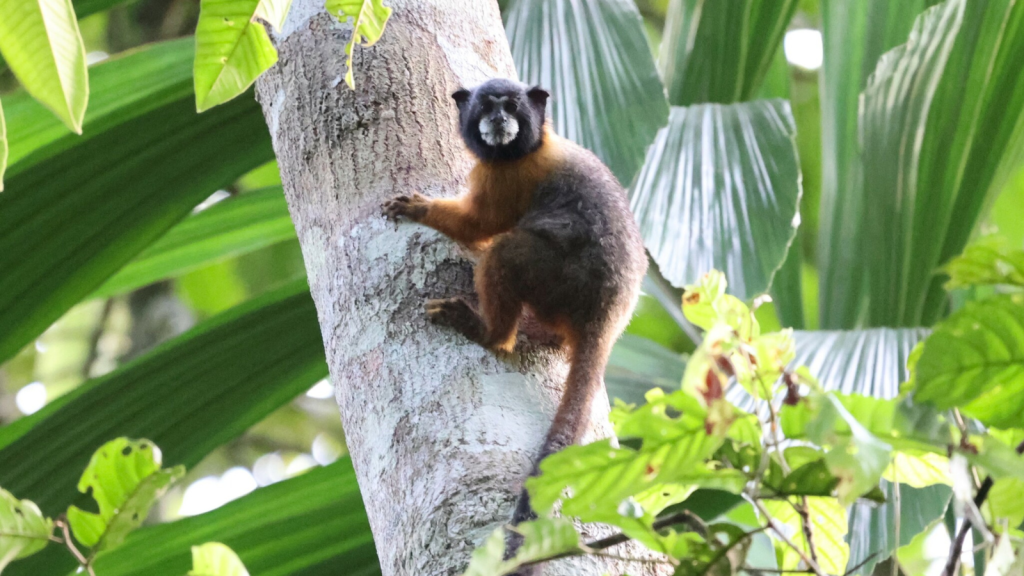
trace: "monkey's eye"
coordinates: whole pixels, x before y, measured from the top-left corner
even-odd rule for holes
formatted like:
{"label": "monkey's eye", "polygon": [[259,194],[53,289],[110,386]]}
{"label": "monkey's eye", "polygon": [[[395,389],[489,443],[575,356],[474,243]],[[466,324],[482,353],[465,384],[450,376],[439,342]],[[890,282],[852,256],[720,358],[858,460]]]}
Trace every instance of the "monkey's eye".
{"label": "monkey's eye", "polygon": [[514,114],[517,110],[517,104],[514,102],[506,102],[504,106],[506,112],[510,114]]}

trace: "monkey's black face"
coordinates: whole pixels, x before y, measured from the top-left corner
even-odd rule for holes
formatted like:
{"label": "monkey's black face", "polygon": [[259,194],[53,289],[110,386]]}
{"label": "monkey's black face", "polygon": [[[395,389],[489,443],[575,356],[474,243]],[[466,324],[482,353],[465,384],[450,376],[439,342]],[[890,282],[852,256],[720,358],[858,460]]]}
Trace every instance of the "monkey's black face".
{"label": "monkey's black face", "polygon": [[545,90],[505,79],[492,79],[472,90],[460,89],[452,95],[459,108],[460,132],[469,149],[481,160],[513,160],[524,156],[537,149],[542,142],[546,102],[549,95]]}

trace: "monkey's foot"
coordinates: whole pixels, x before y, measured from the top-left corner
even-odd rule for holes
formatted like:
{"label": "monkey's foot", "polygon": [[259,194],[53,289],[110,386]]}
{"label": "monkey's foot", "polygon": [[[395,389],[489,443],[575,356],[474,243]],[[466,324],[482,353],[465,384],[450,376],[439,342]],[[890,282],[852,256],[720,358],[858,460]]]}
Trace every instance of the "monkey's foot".
{"label": "monkey's foot", "polygon": [[460,298],[450,298],[448,299],[435,299],[426,301],[426,312],[430,321],[436,324],[453,328],[474,342],[483,345],[486,328],[482,319],[469,303]]}
{"label": "monkey's foot", "polygon": [[402,217],[415,221],[421,220],[426,214],[430,200],[426,197],[414,191],[411,195],[399,195],[387,201],[382,204],[382,212],[385,217],[392,220],[396,220]]}

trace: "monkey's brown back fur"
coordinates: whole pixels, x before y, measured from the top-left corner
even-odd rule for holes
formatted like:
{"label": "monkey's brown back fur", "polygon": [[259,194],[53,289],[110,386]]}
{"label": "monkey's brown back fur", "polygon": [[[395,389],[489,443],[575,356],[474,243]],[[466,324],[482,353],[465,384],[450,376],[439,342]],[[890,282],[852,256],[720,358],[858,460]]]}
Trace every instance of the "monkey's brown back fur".
{"label": "monkey's brown back fur", "polygon": [[[456,240],[484,250],[474,274],[479,301],[479,313],[461,298],[428,301],[427,312],[434,321],[451,326],[487,348],[509,351],[513,345],[522,308],[528,307],[540,322],[561,335],[570,350],[571,365],[566,390],[538,460],[566,446],[579,442],[589,420],[591,405],[602,384],[602,376],[613,343],[625,328],[637,299],[647,260],[637,226],[628,206],[626,194],[608,168],[590,152],[545,130],[540,146],[521,158],[509,161],[480,161],[470,175],[468,193],[456,199],[431,200],[419,195],[395,198],[384,207],[389,215],[407,217],[434,228]],[[527,519],[531,514],[525,492],[513,521]]]}

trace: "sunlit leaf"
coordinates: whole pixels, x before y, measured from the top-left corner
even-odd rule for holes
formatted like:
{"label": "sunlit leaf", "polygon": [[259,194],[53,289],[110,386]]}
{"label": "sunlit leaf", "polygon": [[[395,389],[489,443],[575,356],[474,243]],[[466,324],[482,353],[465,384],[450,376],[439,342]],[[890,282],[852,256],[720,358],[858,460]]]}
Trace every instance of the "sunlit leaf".
{"label": "sunlit leaf", "polygon": [[999,527],[1004,520],[1011,527],[1019,527],[1024,520],[1024,498],[1020,498],[1024,491],[1024,481],[1018,478],[1006,477],[995,481],[985,504],[982,508],[982,512],[990,515],[991,526]]}
{"label": "sunlit leaf", "polygon": [[643,163],[645,152],[668,117],[668,106],[661,81],[645,37],[642,19],[634,2],[630,0],[511,0],[504,13],[506,32],[519,76],[525,83],[538,84],[551,91],[552,97],[549,103],[552,125],[557,133],[591,150],[609,166],[623,186],[629,186]]}
{"label": "sunlit leaf", "polygon": [[1014,285],[1024,287],[1024,249],[1012,248],[996,236],[973,244],[967,247],[962,255],[957,257],[943,268],[950,277],[950,281],[945,285],[947,289],[976,285],[992,285],[997,284]]}
{"label": "sunlit leaf", "polygon": [[81,133],[83,120],[89,97],[89,83],[84,46],[71,0],[0,0],[0,50],[6,63],[24,88],[52,111],[74,132]]}
{"label": "sunlit leaf", "polygon": [[822,186],[821,193],[821,222],[818,238],[818,265],[820,272],[820,324],[825,329],[848,329],[856,327],[866,288],[864,273],[866,260],[875,256],[863,249],[867,227],[865,199],[862,189],[861,150],[858,128],[859,97],[880,55],[906,41],[914,20],[934,0],[829,0],[821,2],[824,61],[821,73]]}
{"label": "sunlit leaf", "polygon": [[1016,427],[1024,420],[1024,294],[1000,296],[979,302],[972,302],[940,324],[926,342],[915,369],[914,399],[918,402],[930,403],[941,409],[957,407],[988,425],[999,427]]}
{"label": "sunlit leaf", "polygon": [[11,561],[32,555],[46,547],[53,532],[53,522],[44,516],[36,505],[28,500],[19,500],[7,491],[0,488],[0,573]]}
{"label": "sunlit leaf", "polygon": [[158,447],[148,440],[130,440],[126,438],[117,438],[100,447],[93,455],[78,484],[78,490],[93,497],[100,508],[98,513],[87,512],[75,506],[69,507],[67,514],[70,525],[76,539],[84,545],[99,550],[114,548],[121,544],[129,533],[144,522],[152,506],[172,482],[184,475],[186,469],[182,466],[161,470],[162,455]]}
{"label": "sunlit leaf", "polygon": [[255,16],[264,20],[273,26],[277,31],[281,31],[291,6],[292,0],[260,0],[255,12]]}
{"label": "sunlit leaf", "polygon": [[502,526],[495,530],[473,554],[470,564],[463,576],[500,576],[512,573],[525,564],[580,550],[579,535],[571,521],[561,518],[543,518],[533,521],[523,522],[514,528],[523,538],[521,546],[513,558],[505,559],[505,539],[506,531]]}
{"label": "sunlit leaf", "polygon": [[295,237],[295,231],[280,186],[244,194],[217,204],[182,221],[117,272],[93,293],[92,297],[103,297],[128,291],[168,277],[173,277],[225,258],[249,252]]}
{"label": "sunlit leaf", "polygon": [[[844,540],[847,530],[847,510],[833,498],[807,497],[806,502],[812,540],[816,550],[819,566],[828,574],[844,574],[850,554],[849,546]],[[782,524],[787,535],[804,553],[809,555],[806,538],[803,531],[801,517],[792,503],[788,501],[765,501],[764,505],[775,520]],[[776,546],[782,560],[780,568],[788,570],[796,570],[800,561],[800,556],[785,544],[777,541]]]}
{"label": "sunlit leaf", "polygon": [[192,546],[193,568],[187,576],[250,576],[239,556],[229,547],[219,542],[211,542],[198,546]]}
{"label": "sunlit leaf", "polygon": [[677,287],[696,283],[702,275],[713,269],[721,270],[729,280],[730,292],[744,301],[768,290],[796,234],[801,187],[801,178],[794,139],[795,127],[788,102],[780,100],[764,100],[730,105],[708,104],[672,109],[668,126],[659,131],[631,193],[631,206],[640,224],[644,242],[665,277]]}
{"label": "sunlit leaf", "polygon": [[679,0],[669,4],[659,64],[664,76],[670,103],[676,107],[702,103],[730,103],[750,100],[756,95],[778,49],[789,22],[797,8],[798,0],[781,0],[766,2],[754,0],[715,1],[695,0]]}
{"label": "sunlit leaf", "polygon": [[277,53],[268,36],[265,28],[255,17],[262,0],[202,0],[200,14],[195,34],[196,48],[194,69],[196,110],[201,112],[231,99],[242,93],[264,72],[277,62]]}
{"label": "sunlit leaf", "polygon": [[937,484],[952,485],[949,469],[949,459],[941,455],[927,452],[905,451],[900,451],[893,454],[892,461],[882,476],[890,482],[898,482],[916,488],[922,488]]}
{"label": "sunlit leaf", "polygon": [[354,49],[357,44],[369,48],[381,38],[388,20],[392,13],[392,9],[383,5],[382,0],[326,0],[325,7],[329,13],[343,23],[350,22],[353,27],[353,32],[345,47],[347,58],[345,80],[349,87],[354,90],[353,57]]}
{"label": "sunlit leaf", "polygon": [[8,147],[6,129],[6,125],[2,105],[0,105],[0,192],[3,192],[3,179],[8,158]]}

